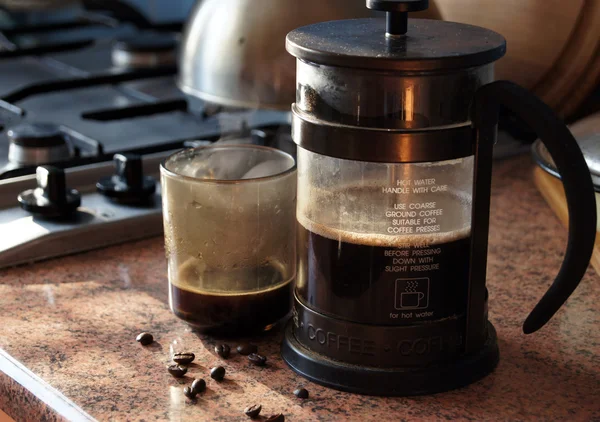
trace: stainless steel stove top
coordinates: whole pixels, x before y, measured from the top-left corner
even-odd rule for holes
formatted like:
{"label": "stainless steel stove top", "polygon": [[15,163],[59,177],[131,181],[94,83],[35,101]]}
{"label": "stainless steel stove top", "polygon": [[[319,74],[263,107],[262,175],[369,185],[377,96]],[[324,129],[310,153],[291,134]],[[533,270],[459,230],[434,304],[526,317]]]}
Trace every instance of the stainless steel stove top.
{"label": "stainless steel stove top", "polygon": [[[113,154],[132,153],[139,156],[143,163],[144,174],[158,178],[158,163],[172,152],[183,147],[215,141],[224,137],[237,138],[236,142],[275,143],[284,148],[290,148],[287,113],[249,110],[226,110],[186,98],[174,85],[176,69],[173,59],[182,24],[178,22],[152,24],[130,7],[128,12],[98,9],[98,1],[83,2],[93,4],[92,10],[80,10],[68,18],[35,25],[14,25],[0,30],[0,214],[0,264],[1,268],[162,233],[160,186],[152,200],[140,205],[116,202],[96,192],[95,184],[100,178],[114,174]],[[21,209],[17,197],[24,190],[34,188],[44,182],[36,179],[36,168],[49,164],[65,171],[67,187],[77,189],[81,195],[81,205],[71,217],[43,218]],[[284,133],[284,138],[269,136],[275,133]]]}
{"label": "stainless steel stove top", "polygon": [[[160,161],[178,149],[226,139],[230,142],[250,142],[275,146],[294,154],[295,148],[290,136],[288,113],[259,110],[230,110],[187,98],[177,88],[174,81],[177,70],[175,64],[177,44],[186,14],[183,8],[178,21],[151,22],[143,13],[122,0],[81,0],[78,7],[53,13],[11,15],[0,11],[0,234],[0,268],[39,260],[160,234],[162,227],[159,185],[151,199],[141,204],[115,202],[95,190],[99,178],[111,176],[115,171],[112,161],[114,154],[127,153],[142,161],[144,175],[158,178]],[[77,189],[81,197],[81,205],[71,217],[45,218],[22,209],[18,200],[19,193],[37,187],[41,204],[49,191]],[[499,157],[529,147],[500,134],[504,139],[495,149]],[[36,180],[37,168],[52,164],[55,177],[49,187],[42,171]],[[57,184],[63,177],[67,184],[57,189]]]}

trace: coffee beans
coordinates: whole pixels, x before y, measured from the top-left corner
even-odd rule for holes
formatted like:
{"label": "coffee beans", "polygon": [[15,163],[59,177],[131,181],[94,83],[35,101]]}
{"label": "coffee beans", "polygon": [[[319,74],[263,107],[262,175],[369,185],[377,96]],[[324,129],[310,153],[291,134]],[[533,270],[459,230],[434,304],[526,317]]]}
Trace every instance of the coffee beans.
{"label": "coffee beans", "polygon": [[265,422],[284,422],[285,420],[285,418],[283,414],[279,413],[271,416],[266,419]]}
{"label": "coffee beans", "polygon": [[223,358],[227,358],[230,356],[230,352],[231,350],[229,345],[225,344],[223,344],[215,346],[215,351],[219,356]]}
{"label": "coffee beans", "polygon": [[294,394],[295,396],[301,399],[306,399],[309,397],[309,393],[305,388],[295,389]]}
{"label": "coffee beans", "polygon": [[259,404],[255,404],[244,409],[244,413],[249,417],[254,419],[255,418],[259,415],[263,407]]}
{"label": "coffee beans", "polygon": [[194,391],[192,387],[185,387],[183,390],[184,395],[191,400],[195,399],[197,392]]}
{"label": "coffee beans", "polygon": [[202,393],[206,388],[206,382],[202,379],[195,379],[191,385],[184,388],[183,391],[184,394],[188,399],[193,400],[196,398],[197,394]]}
{"label": "coffee beans", "polygon": [[206,382],[202,379],[195,379],[191,385],[192,390],[197,394],[202,393],[206,388]]}
{"label": "coffee beans", "polygon": [[266,357],[257,353],[252,353],[248,355],[248,360],[252,363],[258,366],[265,366],[267,359]]}
{"label": "coffee beans", "polygon": [[151,344],[154,340],[152,334],[151,334],[147,332],[142,332],[136,337],[136,341],[138,342],[144,346]]}
{"label": "coffee beans", "polygon": [[242,355],[246,356],[251,354],[252,353],[256,353],[258,350],[257,346],[252,344],[246,343],[242,344],[237,347],[237,352]]}
{"label": "coffee beans", "polygon": [[172,358],[175,363],[186,365],[190,363],[195,359],[195,354],[193,353],[186,352],[182,353],[174,353]]}
{"label": "coffee beans", "polygon": [[212,378],[219,382],[223,380],[225,375],[225,370],[222,366],[218,366],[211,369],[210,374],[211,378]]}
{"label": "coffee beans", "polygon": [[182,377],[186,374],[187,370],[188,369],[184,367],[177,364],[172,364],[167,367],[168,372],[173,376],[177,378],[181,378]]}

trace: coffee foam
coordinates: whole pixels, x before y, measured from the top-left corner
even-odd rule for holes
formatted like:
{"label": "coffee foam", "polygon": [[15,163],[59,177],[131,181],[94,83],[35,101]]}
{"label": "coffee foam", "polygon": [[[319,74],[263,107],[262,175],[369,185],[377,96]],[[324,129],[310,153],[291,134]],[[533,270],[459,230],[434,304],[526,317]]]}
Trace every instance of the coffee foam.
{"label": "coffee foam", "polygon": [[418,245],[434,245],[448,243],[460,240],[469,237],[471,233],[470,227],[464,228],[450,232],[438,233],[412,234],[391,235],[378,233],[367,233],[355,232],[329,227],[313,221],[298,213],[297,218],[298,222],[307,230],[326,238],[337,241],[359,245],[382,247],[393,247],[400,248]]}

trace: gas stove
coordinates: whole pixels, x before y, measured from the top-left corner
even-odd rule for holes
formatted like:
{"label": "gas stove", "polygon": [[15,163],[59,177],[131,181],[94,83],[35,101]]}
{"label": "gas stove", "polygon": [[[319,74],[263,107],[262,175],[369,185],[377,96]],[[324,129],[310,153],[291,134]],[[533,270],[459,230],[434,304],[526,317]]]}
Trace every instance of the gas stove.
{"label": "gas stove", "polygon": [[17,19],[0,31],[0,231],[0,268],[82,251],[116,243],[157,235],[162,232],[160,189],[158,182],[159,163],[176,149],[216,142],[258,143],[295,151],[289,133],[289,113],[261,110],[227,109],[185,97],[175,86],[177,48],[182,22],[152,23],[134,8],[119,1],[83,1],[86,7],[70,12],[69,17],[36,24],[24,24]]}

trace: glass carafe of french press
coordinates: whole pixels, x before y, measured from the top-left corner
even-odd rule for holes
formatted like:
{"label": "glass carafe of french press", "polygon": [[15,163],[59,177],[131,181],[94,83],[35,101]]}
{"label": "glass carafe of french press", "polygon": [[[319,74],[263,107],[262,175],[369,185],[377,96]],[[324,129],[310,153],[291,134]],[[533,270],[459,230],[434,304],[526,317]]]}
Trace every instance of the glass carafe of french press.
{"label": "glass carafe of french press", "polygon": [[319,383],[344,390],[378,395],[402,395],[431,393],[459,387],[479,379],[493,370],[499,359],[496,334],[487,317],[486,267],[492,157],[500,105],[511,108],[537,132],[556,161],[564,182],[570,217],[569,241],[565,258],[556,280],[526,320],[523,331],[531,333],[545,324],[574,290],[587,268],[593,247],[596,221],[594,192],[585,161],[570,132],[546,105],[526,90],[508,81],[493,81],[493,62],[505,54],[505,39],[500,35],[484,28],[449,22],[407,19],[408,12],[426,9],[428,1],[367,0],[367,7],[387,11],[387,18],[325,22],[300,28],[287,35],[287,50],[297,58],[297,99],[293,107],[293,137],[298,146],[298,274],[293,317],[288,325],[281,355],[294,370]]}

